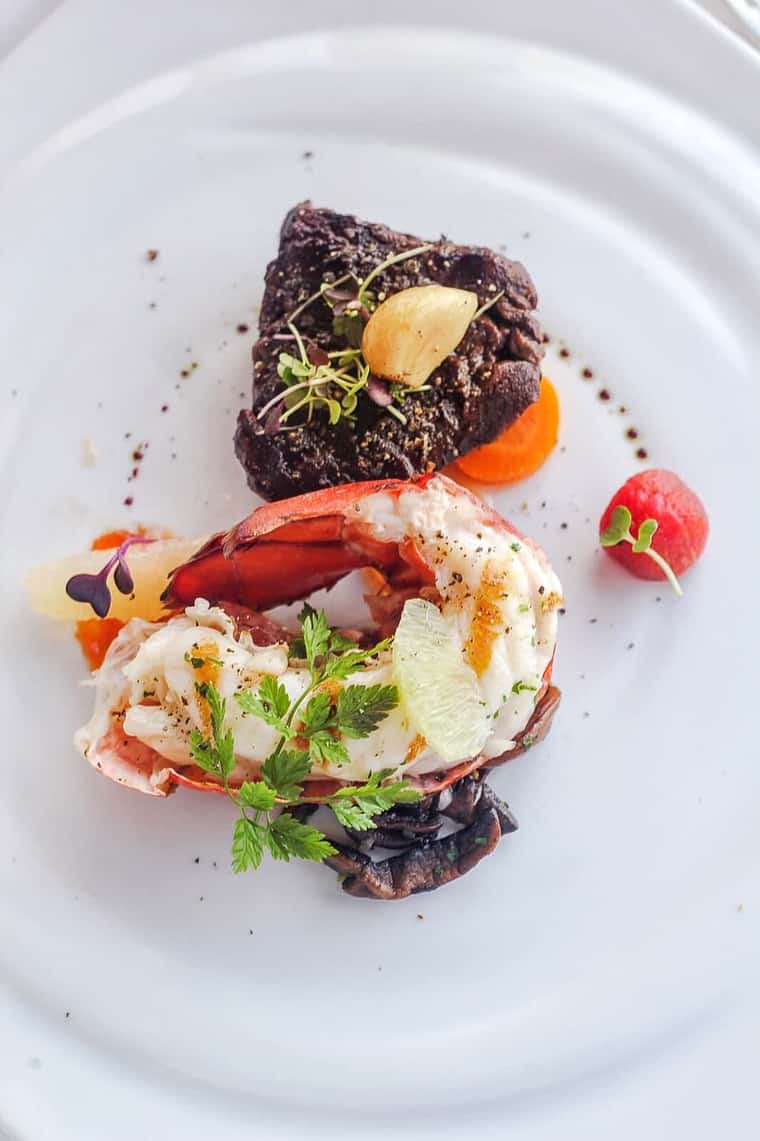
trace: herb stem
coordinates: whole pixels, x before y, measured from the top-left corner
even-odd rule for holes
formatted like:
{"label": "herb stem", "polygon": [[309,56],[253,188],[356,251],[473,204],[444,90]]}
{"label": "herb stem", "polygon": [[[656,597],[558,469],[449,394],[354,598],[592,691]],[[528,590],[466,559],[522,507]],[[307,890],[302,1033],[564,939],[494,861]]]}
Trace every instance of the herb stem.
{"label": "herb stem", "polygon": [[[319,683],[319,678],[313,678],[310,683],[301,694],[291,705],[286,715],[283,720],[288,727],[292,729],[293,721],[296,713],[306,699],[314,690]],[[292,740],[292,734],[289,738],[282,735],[278,743],[273,752],[274,757],[279,755],[288,740]]]}
{"label": "herb stem", "polygon": [[[660,568],[663,572],[673,588],[678,597],[683,597],[683,590],[677,577],[667,561],[650,545],[640,552],[650,557]],[[623,540],[628,542],[631,546],[635,545],[637,541],[634,537],[629,527],[622,536]]]}
{"label": "herb stem", "polygon": [[500,300],[505,295],[505,290],[503,289],[492,298],[477,309],[471,320],[471,324],[486,312]]}
{"label": "herb stem", "polygon": [[395,265],[427,252],[433,248],[432,244],[428,243],[392,256],[373,268],[367,276],[360,283],[357,297],[361,301],[362,297],[366,292],[371,282],[377,277],[388,269]]}
{"label": "herb stem", "polygon": [[270,410],[284,399],[289,394],[312,386],[313,382],[313,378],[288,386],[285,390],[278,393],[272,398],[261,408],[257,414],[257,420],[262,419],[266,414]]}
{"label": "herb stem", "polygon": [[650,547],[642,552],[650,557],[660,568],[663,572],[673,588],[678,597],[683,597],[683,590],[677,577],[667,561],[655,550]]}
{"label": "herb stem", "polygon": [[319,288],[291,312],[286,321],[285,324],[289,325],[309,306],[315,301],[320,299],[323,295],[325,288],[334,288],[348,281],[353,278],[355,281],[355,275],[351,272],[349,272],[332,282],[322,283]]}
{"label": "herb stem", "polygon": [[302,362],[306,366],[312,366],[312,362],[309,360],[301,334],[295,325],[291,322],[288,322],[288,328],[296,341]]}

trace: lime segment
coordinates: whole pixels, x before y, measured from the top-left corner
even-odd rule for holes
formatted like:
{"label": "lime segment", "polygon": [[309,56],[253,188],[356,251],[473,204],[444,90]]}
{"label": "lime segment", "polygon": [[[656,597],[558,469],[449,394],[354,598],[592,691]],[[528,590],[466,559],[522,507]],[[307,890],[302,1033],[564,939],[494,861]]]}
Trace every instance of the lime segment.
{"label": "lime segment", "polygon": [[411,599],[406,602],[395,635],[393,647],[394,672],[403,705],[414,727],[443,760],[450,763],[466,760],[479,754],[488,738],[491,722],[487,715],[475,671],[465,662],[454,634],[435,605],[423,599]]}

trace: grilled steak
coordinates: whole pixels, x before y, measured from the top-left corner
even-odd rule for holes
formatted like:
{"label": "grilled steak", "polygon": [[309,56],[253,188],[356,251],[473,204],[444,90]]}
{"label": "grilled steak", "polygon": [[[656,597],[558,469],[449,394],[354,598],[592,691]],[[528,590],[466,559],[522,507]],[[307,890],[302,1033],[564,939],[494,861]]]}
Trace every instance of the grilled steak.
{"label": "grilled steak", "polygon": [[[501,295],[494,305],[472,322],[462,341],[428,379],[429,391],[410,391],[398,406],[407,421],[403,425],[361,391],[353,423],[345,418],[332,426],[322,408],[308,424],[277,431],[256,415],[284,387],[277,370],[279,354],[294,347],[282,338],[289,315],[324,284],[352,273],[357,282],[390,256],[422,245],[421,239],[325,209],[316,209],[307,202],[294,207],[283,221],[278,256],[268,267],[260,320],[260,336],[253,349],[253,407],[240,412],[235,438],[236,453],[247,474],[249,485],[266,499],[278,499],[350,481],[389,477],[405,477],[439,468],[496,436],[538,398],[543,337],[533,312],[538,297],[525,267],[486,248],[458,246],[444,239],[433,244],[427,252],[388,268],[371,283],[377,301],[409,286],[436,283],[476,292],[481,306]],[[307,305],[297,317],[297,327],[309,346],[329,351],[346,347],[346,340],[333,332],[333,312],[322,298]]]}

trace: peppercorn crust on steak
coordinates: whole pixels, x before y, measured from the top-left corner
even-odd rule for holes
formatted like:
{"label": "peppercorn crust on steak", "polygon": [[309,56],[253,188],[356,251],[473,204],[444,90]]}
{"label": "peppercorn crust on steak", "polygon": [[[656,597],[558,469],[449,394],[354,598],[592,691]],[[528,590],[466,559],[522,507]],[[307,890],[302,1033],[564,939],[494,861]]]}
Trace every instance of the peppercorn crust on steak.
{"label": "peppercorn crust on steak", "polygon": [[[239,414],[234,446],[252,489],[267,499],[278,499],[346,482],[388,477],[404,478],[438,469],[495,437],[539,397],[542,334],[534,313],[538,296],[526,268],[486,248],[459,246],[443,239],[432,243],[305,202],[293,208],[283,222],[278,255],[267,268],[258,339],[253,348],[253,405]],[[360,353],[363,325],[390,294],[431,283],[476,293],[478,310],[455,349],[436,367],[419,390],[373,377],[359,385],[366,364]],[[350,362],[343,387],[309,384],[309,371],[321,363],[340,369],[346,359]],[[353,396],[344,386],[358,378]],[[363,294],[360,286],[372,275]]]}

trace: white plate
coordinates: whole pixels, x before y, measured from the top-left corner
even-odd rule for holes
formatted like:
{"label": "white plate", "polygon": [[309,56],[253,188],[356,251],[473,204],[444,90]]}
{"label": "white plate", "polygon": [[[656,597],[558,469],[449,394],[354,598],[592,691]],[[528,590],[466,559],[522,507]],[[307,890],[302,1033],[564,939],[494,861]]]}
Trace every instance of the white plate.
{"label": "white plate", "polygon": [[[0,455],[3,464],[0,705],[6,767],[0,829],[3,1116],[20,1137],[208,1136],[256,1136],[440,1135],[509,1129],[511,1136],[553,1136],[559,1096],[585,1108],[585,1137],[613,1074],[638,1072],[644,1097],[656,1060],[666,1065],[726,1031],[738,1065],[757,1038],[739,1012],[757,1001],[759,760],[754,739],[758,451],[760,162],[752,140],[633,77],[545,46],[461,32],[357,29],[258,42],[162,76],[101,109],[12,167],[0,196],[4,235],[0,277],[4,370],[0,399]],[[271,866],[243,880],[226,872],[230,814],[222,802],[183,792],[161,803],[125,793],[84,766],[67,743],[90,705],[73,639],[27,614],[18,581],[26,566],[85,545],[100,528],[140,520],[194,533],[231,523],[253,504],[229,444],[236,412],[249,392],[249,337],[234,328],[255,322],[263,275],[285,209],[304,197],[415,232],[501,246],[525,261],[538,284],[563,411],[562,445],[536,479],[496,495],[499,508],[543,542],[563,578],[569,602],[555,674],[566,698],[548,742],[493,776],[523,825],[477,872],[442,892],[385,907],[342,897],[331,874],[312,866]],[[613,489],[638,466],[634,446],[686,477],[702,494],[713,519],[709,555],[687,579],[684,601],[618,573],[595,549],[596,520]],[[731,69],[733,47],[715,38],[712,74]],[[127,484],[133,447],[150,442],[138,479]],[[82,466],[82,440],[94,441],[97,465]]]}

